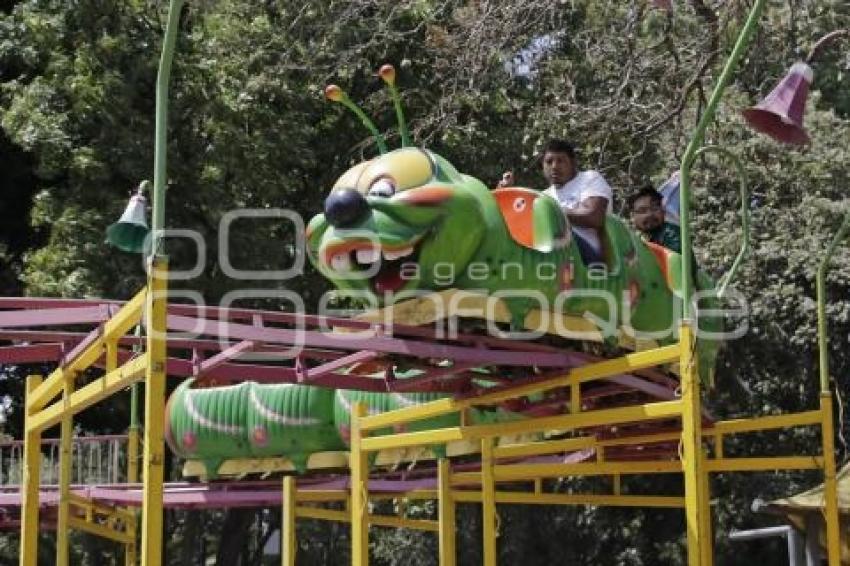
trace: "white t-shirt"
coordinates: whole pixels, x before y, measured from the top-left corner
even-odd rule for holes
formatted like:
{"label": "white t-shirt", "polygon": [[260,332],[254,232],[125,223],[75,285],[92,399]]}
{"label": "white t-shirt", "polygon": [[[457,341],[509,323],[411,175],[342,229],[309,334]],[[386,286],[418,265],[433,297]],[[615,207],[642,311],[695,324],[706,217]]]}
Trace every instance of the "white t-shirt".
{"label": "white t-shirt", "polygon": [[[607,213],[612,213],[613,191],[600,173],[594,170],[588,170],[577,173],[575,177],[561,186],[553,185],[543,192],[556,199],[563,208],[576,209],[585,200],[590,197],[601,197],[607,199]],[[596,229],[587,227],[573,226],[573,231],[589,243],[598,254],[602,252],[600,239]]]}

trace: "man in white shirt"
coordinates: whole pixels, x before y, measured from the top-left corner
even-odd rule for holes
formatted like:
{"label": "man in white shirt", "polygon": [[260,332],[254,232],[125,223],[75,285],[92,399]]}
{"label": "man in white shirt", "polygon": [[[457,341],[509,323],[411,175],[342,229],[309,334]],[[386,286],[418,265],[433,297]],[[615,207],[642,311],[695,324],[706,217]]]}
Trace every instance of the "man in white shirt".
{"label": "man in white shirt", "polygon": [[[605,262],[601,239],[601,233],[604,228],[606,215],[612,212],[612,189],[599,172],[592,170],[578,171],[574,146],[569,142],[558,139],[552,139],[544,146],[542,162],[544,176],[551,186],[543,192],[557,200],[571,224],[574,236],[585,265]],[[504,186],[513,185],[513,174],[507,171],[499,185]]]}

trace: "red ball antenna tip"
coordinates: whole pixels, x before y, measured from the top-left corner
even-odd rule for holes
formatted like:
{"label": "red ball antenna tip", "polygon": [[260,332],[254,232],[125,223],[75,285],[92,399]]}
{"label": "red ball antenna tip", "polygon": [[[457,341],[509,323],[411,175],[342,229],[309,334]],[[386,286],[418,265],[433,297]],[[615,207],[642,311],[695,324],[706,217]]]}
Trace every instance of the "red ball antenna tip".
{"label": "red ball antenna tip", "polygon": [[325,97],[329,100],[337,102],[341,102],[345,98],[345,94],[339,86],[331,84],[327,86],[324,91]]}
{"label": "red ball antenna tip", "polygon": [[394,66],[390,64],[384,64],[378,71],[379,76],[388,84],[393,85],[395,81],[396,74]]}

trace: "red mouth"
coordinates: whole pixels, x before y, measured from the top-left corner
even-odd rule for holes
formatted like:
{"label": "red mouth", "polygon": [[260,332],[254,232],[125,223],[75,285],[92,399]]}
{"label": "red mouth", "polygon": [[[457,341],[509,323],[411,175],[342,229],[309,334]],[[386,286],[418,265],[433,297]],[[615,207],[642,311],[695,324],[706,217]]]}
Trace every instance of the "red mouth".
{"label": "red mouth", "polygon": [[375,292],[379,294],[398,291],[418,275],[417,265],[420,237],[406,244],[390,246],[367,240],[356,240],[331,244],[320,252],[321,262],[335,273],[354,279],[369,279]]}

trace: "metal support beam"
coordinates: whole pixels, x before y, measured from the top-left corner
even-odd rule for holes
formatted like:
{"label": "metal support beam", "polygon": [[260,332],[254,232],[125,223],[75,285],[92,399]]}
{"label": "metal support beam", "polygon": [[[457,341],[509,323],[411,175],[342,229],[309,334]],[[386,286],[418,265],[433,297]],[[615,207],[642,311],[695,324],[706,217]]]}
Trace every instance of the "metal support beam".
{"label": "metal support beam", "polygon": [[[439,529],[438,521],[422,519],[413,519],[394,516],[368,514],[368,521],[370,526],[402,528],[433,532],[437,533]],[[307,506],[298,506],[295,511],[296,517],[312,519],[348,523],[351,519],[351,514],[347,511],[334,510]]]}
{"label": "metal support beam", "polygon": [[[127,483],[139,483],[139,445],[140,421],[138,408],[139,394],[139,384],[134,382],[130,389],[130,424],[128,430],[127,459]],[[138,325],[135,332],[136,338],[141,340],[141,325]],[[141,344],[139,343],[133,346],[134,353],[137,355],[141,350]]]}
{"label": "metal support beam", "polygon": [[61,422],[60,442],[59,499],[57,523],[56,558],[56,566],[68,566],[69,560],[69,547],[68,543],[69,527],[69,501],[71,478],[73,427],[73,414],[69,411],[70,399],[76,381],[72,375],[67,375],[64,388],[63,401],[65,412]]}
{"label": "metal support beam", "polygon": [[[579,414],[571,414],[537,418],[504,423],[460,426],[375,437],[363,440],[362,448],[369,451],[442,443],[463,440],[474,440],[487,437],[541,432],[549,430],[573,430],[577,428],[675,418],[682,414],[682,402],[677,400],[652,403],[604,410],[586,411]],[[387,420],[385,426],[391,426],[405,422],[397,420]],[[393,412],[408,411],[401,409]],[[367,417],[371,420],[377,417]]]}
{"label": "metal support beam", "polygon": [[288,475],[283,478],[282,509],[281,536],[281,548],[282,566],[296,566],[296,552],[297,548],[296,539],[296,481],[294,476]]}
{"label": "metal support beam", "polygon": [[701,539],[704,541],[701,548],[702,552],[702,566],[713,566],[713,541],[712,518],[710,503],[710,478],[706,464],[707,457],[704,449],[700,449],[700,467],[698,471],[701,477],[700,505],[704,519],[701,525],[702,529]]}
{"label": "metal support beam", "polygon": [[456,518],[455,510],[456,506],[451,491],[451,465],[449,459],[443,458],[438,461],[438,502],[439,524],[439,566],[456,566]]}
{"label": "metal support beam", "polygon": [[[134,383],[131,387],[131,409],[130,426],[128,432],[127,457],[127,483],[138,483],[138,438],[139,434],[138,425],[138,383]],[[124,557],[125,566],[135,566],[138,560],[138,550],[136,536],[138,509],[134,507],[125,509],[131,518],[126,521],[124,527],[125,541],[124,545],[125,549]],[[112,339],[106,343],[106,371],[110,372],[117,368],[119,362],[118,353],[118,339]],[[138,331],[141,326],[136,326]]]}
{"label": "metal support beam", "polygon": [[150,267],[149,292],[146,304],[147,344],[145,356],[147,360],[145,376],[145,428],[143,466],[142,564],[146,566],[160,566],[162,561],[164,437],[165,371],[166,347],[167,285],[167,262],[162,258],[155,258]]}
{"label": "metal support beam", "polygon": [[836,471],[832,395],[828,390],[820,393],[820,405],[823,416],[822,431],[824,482],[824,492],[826,532],[828,562],[829,566],[840,566],[840,556],[841,550]]}
{"label": "metal support beam", "polygon": [[[135,518],[132,512],[122,508],[101,504],[89,498],[80,496],[70,492],[67,499],[69,505],[74,507],[83,513],[81,517],[79,512],[70,513],[67,522],[69,528],[81,531],[129,546],[135,546]],[[133,527],[132,531],[127,527]]]}
{"label": "metal support beam", "polygon": [[822,435],[824,466],[824,489],[826,532],[828,561],[830,566],[839,566],[840,560],[839,518],[837,507],[837,487],[834,448],[834,432],[832,400],[829,383],[828,333],[826,313],[826,276],[829,265],[836,248],[850,230],[850,210],[848,210],[838,232],[831,242],[817,272],[816,280],[818,313],[818,334],[820,389],[820,404],[823,415],[822,428]]}
{"label": "metal support beam", "polygon": [[734,541],[744,541],[759,540],[764,538],[780,536],[787,538],[787,548],[789,560],[789,566],[803,566],[804,562],[803,551],[804,549],[801,535],[795,528],[789,525],[771,527],[741,531],[733,531],[729,533],[729,540]]}
{"label": "metal support beam", "polygon": [[801,426],[821,425],[822,419],[822,413],[818,410],[804,412],[739,419],[715,422],[704,434],[726,434],[743,433]]}
{"label": "metal support beam", "polygon": [[497,518],[495,498],[495,482],[493,448],[494,443],[493,438],[488,437],[481,440],[481,483],[482,505],[483,551],[483,566],[497,566]]}
{"label": "metal support beam", "polygon": [[103,355],[105,345],[108,340],[121,337],[134,325],[140,320],[146,290],[144,289],[129,301],[110,319],[104,324],[102,334],[93,339],[87,347],[54,371],[50,375],[33,393],[27,401],[27,406],[32,409],[41,409],[62,391],[66,374],[75,374],[85,369],[94,363]]}
{"label": "metal support beam", "polygon": [[65,413],[69,411],[73,414],[79,413],[90,406],[106,398],[137,380],[144,374],[147,360],[143,357],[131,360],[100,378],[80,388],[71,394],[67,404],[63,401],[58,401],[37,412],[30,413],[30,429],[41,431],[60,423]]}
{"label": "metal support beam", "polygon": [[364,419],[363,430],[374,430],[402,423],[435,417],[454,412],[458,412],[474,406],[497,404],[507,400],[542,392],[561,387],[566,387],[606,377],[648,368],[680,360],[679,344],[674,344],[654,349],[628,354],[619,358],[592,363],[576,368],[564,375],[498,391],[471,398],[458,400],[452,399],[443,399],[370,416]]}
{"label": "metal support beam", "polygon": [[[21,520],[20,566],[36,566],[38,562],[39,504],[40,468],[41,460],[40,446],[41,434],[38,429],[31,429],[29,409],[25,407],[23,484],[21,488],[22,499]],[[42,377],[37,375],[29,375],[26,382],[26,403],[32,394],[42,382]]]}
{"label": "metal support beam", "polygon": [[[552,493],[532,493],[517,491],[495,491],[495,501],[498,504],[527,505],[587,506],[638,507],[681,509],[685,507],[684,498],[671,496],[627,495],[572,494]],[[482,503],[481,491],[465,490],[452,490],[452,497],[456,503]]]}
{"label": "metal support beam", "polygon": [[695,338],[691,324],[684,320],[680,327],[680,339],[681,351],[680,372],[682,383],[682,464],[684,469],[688,552],[688,566],[710,566],[712,562],[711,557],[711,543],[707,525],[710,518],[705,484],[709,478],[705,469],[705,457],[702,445],[700,384],[695,351]]}
{"label": "metal support beam", "polygon": [[167,150],[168,93],[177,33],[184,0],[170,0],[168,16],[157,75],[156,93],[154,165],[154,181],[150,259],[149,291],[145,302],[147,329],[146,351],[145,356],[148,360],[146,374],[145,419],[142,537],[141,562],[146,566],[160,566],[162,561],[164,436],[164,405],[166,370],[167,292],[167,264],[160,250],[164,227]]}
{"label": "metal support beam", "polygon": [[368,496],[368,485],[369,467],[367,455],[362,449],[362,444],[364,433],[361,427],[362,420],[368,413],[368,408],[364,402],[356,402],[352,405],[350,428],[350,469],[351,509],[352,566],[368,566],[369,558],[369,548],[368,537],[369,529]]}
{"label": "metal support beam", "polygon": [[138,426],[131,426],[128,431],[127,458],[127,483],[139,483],[139,440],[140,432]]}
{"label": "metal support beam", "polygon": [[124,545],[125,547],[125,566],[135,566],[138,562],[137,525],[138,527],[137,514],[137,510],[135,509],[129,510],[132,516],[126,520],[125,526],[126,540]]}
{"label": "metal support beam", "polygon": [[82,519],[74,517],[70,517],[68,522],[70,527],[102,538],[127,545],[131,543],[126,533],[112,529],[107,526]]}

